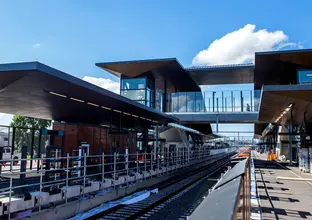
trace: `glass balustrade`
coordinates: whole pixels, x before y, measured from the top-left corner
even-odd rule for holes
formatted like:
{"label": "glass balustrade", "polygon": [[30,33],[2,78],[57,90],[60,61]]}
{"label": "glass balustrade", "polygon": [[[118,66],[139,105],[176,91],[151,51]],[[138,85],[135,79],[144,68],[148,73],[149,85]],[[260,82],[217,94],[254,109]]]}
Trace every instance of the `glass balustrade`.
{"label": "glass balustrade", "polygon": [[183,92],[171,93],[168,98],[169,106],[168,110],[171,112],[257,112],[259,104],[260,98],[260,90],[243,90],[241,91],[219,91],[197,92]]}

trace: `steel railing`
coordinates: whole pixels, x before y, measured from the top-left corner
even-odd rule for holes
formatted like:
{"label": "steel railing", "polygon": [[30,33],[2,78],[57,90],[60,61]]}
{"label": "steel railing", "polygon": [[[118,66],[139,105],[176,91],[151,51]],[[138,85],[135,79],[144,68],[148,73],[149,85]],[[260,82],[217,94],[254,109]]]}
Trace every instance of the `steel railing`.
{"label": "steel railing", "polygon": [[[170,151],[167,149],[157,153],[137,152],[133,154],[107,154],[95,155],[71,156],[68,154],[64,157],[56,157],[45,158],[42,154],[40,158],[26,159],[13,159],[13,157],[8,161],[0,160],[1,167],[0,198],[8,198],[8,205],[11,201],[16,196],[24,195],[30,192],[38,191],[38,202],[31,208],[36,208],[40,213],[42,206],[46,204],[42,196],[43,193],[48,191],[63,192],[62,202],[67,203],[70,198],[67,194],[69,187],[77,185],[81,186],[81,192],[75,197],[85,197],[90,191],[90,185],[98,183],[97,187],[93,188],[97,191],[103,190],[107,188],[115,188],[120,185],[125,186],[143,180],[178,171],[187,167],[205,162],[213,157],[218,157],[220,154],[213,155],[213,151],[207,148],[192,150],[189,148],[176,148]],[[10,219],[11,213],[15,211],[10,209],[11,205],[8,206],[6,213]],[[37,169],[37,163],[39,163],[39,169]],[[48,162],[49,164],[50,169],[47,169]]]}
{"label": "steel railing", "polygon": [[224,112],[258,112],[260,96],[259,90],[232,90],[226,91],[217,91],[195,92],[181,92],[173,93],[169,94],[167,98],[169,105],[168,112],[205,112],[209,113]]}

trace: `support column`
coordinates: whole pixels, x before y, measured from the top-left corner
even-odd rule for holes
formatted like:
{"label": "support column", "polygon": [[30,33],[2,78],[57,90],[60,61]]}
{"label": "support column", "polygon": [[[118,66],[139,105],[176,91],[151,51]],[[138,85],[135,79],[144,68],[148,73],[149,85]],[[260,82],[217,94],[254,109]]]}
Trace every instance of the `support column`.
{"label": "support column", "polygon": [[160,152],[156,150],[159,149],[159,128],[157,124],[155,127],[155,140],[154,149],[154,153],[156,156],[156,160],[158,157],[157,152]]}
{"label": "support column", "polygon": [[289,129],[288,127],[289,133],[289,165],[292,166],[292,134],[293,130],[292,121],[293,117],[292,116],[292,108],[290,111],[290,116]]}
{"label": "support column", "polygon": [[[33,127],[32,131],[31,146],[31,159],[33,159],[34,155],[34,144],[35,146],[34,142],[35,134],[35,130]],[[32,160],[28,161],[30,162],[30,170],[32,170],[33,165],[33,161]]]}
{"label": "support column", "polygon": [[219,118],[218,112],[217,110],[216,117],[216,132],[219,133],[218,130],[219,120],[218,116]]}

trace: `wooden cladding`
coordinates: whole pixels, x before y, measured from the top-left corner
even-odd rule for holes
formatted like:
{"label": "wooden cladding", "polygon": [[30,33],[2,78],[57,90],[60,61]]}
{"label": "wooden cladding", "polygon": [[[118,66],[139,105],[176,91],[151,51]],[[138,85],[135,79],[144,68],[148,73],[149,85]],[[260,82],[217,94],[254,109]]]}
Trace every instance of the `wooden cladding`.
{"label": "wooden cladding", "polygon": [[[64,141],[63,145],[65,153],[71,153],[73,149],[78,148],[81,142],[87,142],[90,146],[90,154],[97,155],[95,154],[100,154],[103,152],[106,154],[113,154],[113,147],[116,147],[116,151],[121,154],[125,153],[126,146],[129,150],[129,153],[136,153],[136,132],[130,132],[127,134],[109,134],[109,128],[97,127],[98,126],[85,125],[65,124],[53,123],[53,130],[60,130],[64,131]],[[54,140],[55,145],[61,146],[61,139],[55,135]]]}

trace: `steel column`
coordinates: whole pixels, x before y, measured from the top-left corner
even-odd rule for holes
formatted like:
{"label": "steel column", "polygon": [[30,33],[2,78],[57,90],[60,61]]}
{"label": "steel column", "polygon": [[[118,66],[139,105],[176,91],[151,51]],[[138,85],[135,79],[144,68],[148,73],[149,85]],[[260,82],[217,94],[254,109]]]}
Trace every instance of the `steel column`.
{"label": "steel column", "polygon": [[290,114],[289,129],[288,127],[289,133],[289,165],[292,166],[292,135],[293,129],[292,122],[293,118],[292,111],[293,109],[290,110]]}

